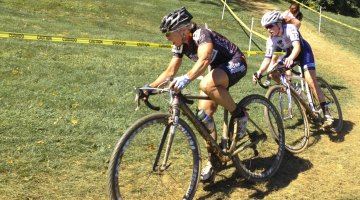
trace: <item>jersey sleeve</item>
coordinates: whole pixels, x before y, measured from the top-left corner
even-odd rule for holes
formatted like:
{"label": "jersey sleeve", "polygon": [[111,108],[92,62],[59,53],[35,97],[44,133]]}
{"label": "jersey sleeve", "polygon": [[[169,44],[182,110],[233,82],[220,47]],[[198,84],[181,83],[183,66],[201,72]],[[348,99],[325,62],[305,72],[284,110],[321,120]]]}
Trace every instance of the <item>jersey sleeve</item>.
{"label": "jersey sleeve", "polygon": [[300,40],[300,38],[298,30],[299,29],[295,28],[297,27],[291,24],[287,24],[286,31],[287,36],[290,38],[291,42],[298,41]]}
{"label": "jersey sleeve", "polygon": [[275,46],[271,38],[268,38],[266,44],[266,48],[265,57],[267,58],[271,58],[275,50]]}
{"label": "jersey sleeve", "polygon": [[172,51],[174,57],[182,58],[183,56],[183,45],[179,46],[173,46]]}
{"label": "jersey sleeve", "polygon": [[192,35],[194,41],[197,46],[200,46],[202,44],[211,43],[212,41],[211,37],[211,33],[210,30],[206,29],[204,29],[200,28],[202,29],[198,29],[193,33],[193,37]]}

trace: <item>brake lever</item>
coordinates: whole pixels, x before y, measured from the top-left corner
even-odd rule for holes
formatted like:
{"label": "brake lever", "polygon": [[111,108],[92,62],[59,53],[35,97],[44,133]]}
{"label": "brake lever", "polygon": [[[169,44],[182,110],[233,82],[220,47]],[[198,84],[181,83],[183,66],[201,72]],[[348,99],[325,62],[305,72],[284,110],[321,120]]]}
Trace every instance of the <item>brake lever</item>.
{"label": "brake lever", "polygon": [[[142,90],[140,88],[134,87],[134,89],[137,93],[135,99],[136,103],[137,101],[137,106],[135,110],[136,111],[140,111],[141,109],[140,104],[140,100],[144,97],[146,97]],[[160,109],[160,107],[154,106],[148,101],[148,98],[144,98],[146,99],[143,99],[143,101],[147,107],[148,107],[153,110],[159,111]],[[155,95],[152,93],[148,94],[151,95]]]}
{"label": "brake lever", "polygon": [[141,93],[140,95],[141,91],[136,87],[134,87],[134,89],[136,92],[135,99],[136,105],[135,112],[139,112],[141,109],[140,105],[140,101]]}

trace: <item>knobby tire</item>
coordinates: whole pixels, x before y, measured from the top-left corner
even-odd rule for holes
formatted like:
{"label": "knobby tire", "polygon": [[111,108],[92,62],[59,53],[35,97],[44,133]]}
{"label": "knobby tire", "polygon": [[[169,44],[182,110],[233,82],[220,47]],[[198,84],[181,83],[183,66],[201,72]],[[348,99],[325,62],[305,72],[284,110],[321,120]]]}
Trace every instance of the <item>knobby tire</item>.
{"label": "knobby tire", "polygon": [[[201,161],[199,147],[195,136],[192,130],[186,122],[180,119],[176,131],[174,139],[172,143],[167,166],[162,169],[158,167],[154,167],[155,157],[159,157],[157,165],[161,165],[164,157],[163,155],[166,149],[172,125],[169,114],[163,113],[155,113],[144,117],[135,122],[122,136],[115,146],[109,165],[108,174],[108,187],[110,199],[152,199],[156,197],[158,199],[192,199],[195,194],[199,181]],[[165,141],[162,149],[158,150],[165,131],[169,132]],[[160,151],[160,156],[157,156]]]}

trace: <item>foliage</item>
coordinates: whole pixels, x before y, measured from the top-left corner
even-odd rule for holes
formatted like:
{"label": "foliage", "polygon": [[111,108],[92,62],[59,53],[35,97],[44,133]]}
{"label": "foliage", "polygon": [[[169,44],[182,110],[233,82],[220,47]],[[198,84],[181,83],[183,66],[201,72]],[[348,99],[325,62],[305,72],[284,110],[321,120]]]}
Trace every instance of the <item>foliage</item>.
{"label": "foliage", "polygon": [[336,13],[347,16],[359,17],[360,15],[359,6],[360,8],[360,1],[358,0],[301,0],[299,1],[303,3],[310,6],[315,6],[318,10],[319,6],[328,11]]}

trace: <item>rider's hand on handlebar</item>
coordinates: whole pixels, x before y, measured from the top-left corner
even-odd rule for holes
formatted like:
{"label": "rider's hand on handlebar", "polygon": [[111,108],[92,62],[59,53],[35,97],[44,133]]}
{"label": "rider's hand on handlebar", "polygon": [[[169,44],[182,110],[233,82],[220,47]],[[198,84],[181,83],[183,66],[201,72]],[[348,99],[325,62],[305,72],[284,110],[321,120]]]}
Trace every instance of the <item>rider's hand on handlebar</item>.
{"label": "rider's hand on handlebar", "polygon": [[261,73],[258,71],[254,73],[253,76],[253,81],[255,85],[260,77]]}
{"label": "rider's hand on handlebar", "polygon": [[285,68],[289,69],[292,65],[294,62],[294,60],[288,57],[287,57],[284,62]]}
{"label": "rider's hand on handlebar", "polygon": [[154,88],[149,85],[151,84],[147,84],[142,87],[144,88],[149,88],[149,90],[144,89],[143,92],[142,99],[144,100],[148,98],[151,93],[152,95],[152,91],[151,88]]}
{"label": "rider's hand on handlebar", "polygon": [[174,79],[170,84],[170,88],[172,88],[172,86],[175,90],[175,92],[178,92],[185,88],[191,81],[191,79],[189,79],[189,78],[185,73],[185,75],[178,77],[174,78]]}

